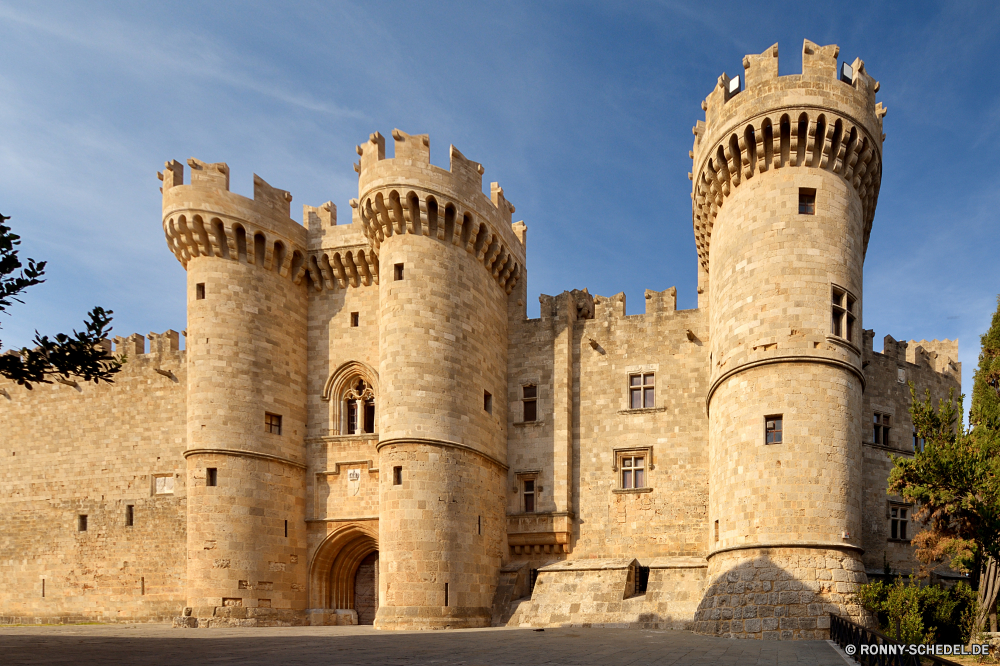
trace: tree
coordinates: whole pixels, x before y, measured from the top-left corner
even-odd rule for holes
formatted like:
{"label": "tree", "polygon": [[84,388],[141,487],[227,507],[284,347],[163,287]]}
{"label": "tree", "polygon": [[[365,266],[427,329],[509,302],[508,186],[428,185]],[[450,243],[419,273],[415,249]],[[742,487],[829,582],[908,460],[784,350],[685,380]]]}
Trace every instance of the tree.
{"label": "tree", "polygon": [[[52,339],[35,332],[35,349],[24,348],[0,355],[0,376],[13,380],[30,390],[34,383],[52,383],[52,377],[68,383],[73,376],[88,381],[111,383],[114,374],[118,372],[124,359],[113,357],[102,342],[111,330],[111,311],[96,306],[90,313],[83,332],[73,331],[72,335],[58,334]],[[21,239],[4,223],[11,218],[0,215],[0,313],[5,312],[14,302],[23,303],[19,296],[27,288],[42,283],[46,263],[28,259],[25,267],[19,259],[17,248]]]}
{"label": "tree", "polygon": [[917,558],[926,565],[947,561],[953,569],[971,574],[979,579],[978,606],[973,628],[973,637],[983,631],[1000,592],[1000,436],[1000,301],[998,297],[998,308],[989,331],[981,337],[982,349],[975,377],[968,432],[957,417],[962,413],[962,398],[955,404],[953,393],[934,411],[928,390],[923,401],[918,400],[912,382],[910,388],[913,401],[910,410],[916,432],[927,441],[924,450],[915,452],[913,459],[893,455],[894,466],[889,478],[888,493],[901,495],[918,506],[915,517],[927,526],[914,538]]}

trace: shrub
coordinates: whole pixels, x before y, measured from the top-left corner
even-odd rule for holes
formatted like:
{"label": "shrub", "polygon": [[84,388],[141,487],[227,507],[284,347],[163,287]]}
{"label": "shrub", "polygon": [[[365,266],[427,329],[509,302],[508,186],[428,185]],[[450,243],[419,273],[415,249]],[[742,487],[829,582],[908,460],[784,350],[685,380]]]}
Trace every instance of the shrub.
{"label": "shrub", "polygon": [[912,575],[907,581],[900,576],[888,584],[879,579],[861,586],[856,594],[857,603],[876,617],[879,631],[893,638],[897,638],[897,621],[899,628],[899,640],[903,643],[939,643],[964,644],[968,643],[975,615],[976,594],[966,582],[960,582],[950,589],[939,585],[921,585]]}

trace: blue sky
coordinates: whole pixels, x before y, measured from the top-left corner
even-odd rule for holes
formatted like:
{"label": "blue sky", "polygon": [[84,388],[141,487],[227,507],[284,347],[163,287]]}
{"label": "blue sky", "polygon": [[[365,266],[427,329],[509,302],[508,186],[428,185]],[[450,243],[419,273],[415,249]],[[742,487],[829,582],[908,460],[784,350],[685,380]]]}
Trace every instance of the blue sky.
{"label": "blue sky", "polygon": [[185,328],[184,271],[164,244],[156,172],[168,158],[229,162],[232,190],[251,196],[253,172],[294,195],[293,217],[301,221],[301,205],[334,201],[349,220],[348,199],[357,195],[354,147],[375,130],[430,134],[432,162],[446,167],[449,143],[485,166],[484,183],[498,180],[528,226],[529,315],[538,316],[537,295],[584,287],[602,296],[626,291],[629,314],[643,311],[643,290],[677,286],[679,308],[696,307],[696,258],[692,234],[688,151],[701,103],[721,73],[742,74],[741,57],[780,43],[780,74],[800,72],[802,39],[839,44],[841,61],[861,57],[882,87],[878,97],[888,108],[881,193],[865,267],[864,326],[876,331],[876,350],[887,332],[898,339],[959,338],[966,393],[1000,288],[1000,180],[1000,10],[992,3],[631,3],[610,2],[136,3],[0,3],[0,209],[23,239],[23,255],[49,261],[48,280],[0,320],[3,347],[27,345],[35,328],[49,334],[79,326],[94,304],[115,310],[115,335]]}

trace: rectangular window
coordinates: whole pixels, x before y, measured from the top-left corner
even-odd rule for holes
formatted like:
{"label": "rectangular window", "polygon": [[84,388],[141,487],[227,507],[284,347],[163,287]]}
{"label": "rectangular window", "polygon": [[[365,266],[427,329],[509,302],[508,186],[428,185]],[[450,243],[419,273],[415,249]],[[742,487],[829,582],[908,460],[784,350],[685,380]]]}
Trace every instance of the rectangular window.
{"label": "rectangular window", "polygon": [[205,283],[196,283],[196,300],[201,300],[205,299]]}
{"label": "rectangular window", "polygon": [[482,533],[482,526],[481,515],[480,515],[478,516],[477,517],[477,532],[480,536]]}
{"label": "rectangular window", "polygon": [[925,448],[925,438],[919,436],[918,432],[915,429],[913,432],[913,452],[923,452]]}
{"label": "rectangular window", "polygon": [[125,520],[125,525],[129,527],[134,526],[134,505],[126,505]]}
{"label": "rectangular window", "polygon": [[783,427],[783,415],[775,415],[765,416],[765,444],[777,444],[782,443]]}
{"label": "rectangular window", "polygon": [[854,342],[855,314],[856,299],[847,291],[834,286],[832,290],[832,334],[846,339],[850,342]]}
{"label": "rectangular window", "polygon": [[621,488],[626,489],[630,489],[645,488],[644,469],[644,456],[625,456],[621,458]]}
{"label": "rectangular window", "polygon": [[444,606],[449,606],[449,584],[445,582],[444,587]]}
{"label": "rectangular window", "polygon": [[535,422],[537,418],[537,387],[534,385],[527,385],[522,387],[523,401],[523,422]]}
{"label": "rectangular window", "polygon": [[206,486],[217,486],[217,468],[206,468]]}
{"label": "rectangular window", "polygon": [[402,466],[397,466],[393,468],[393,485],[402,485]]}
{"label": "rectangular window", "polygon": [[281,435],[282,425],[282,416],[280,415],[269,413],[265,413],[265,432],[272,434]]}
{"label": "rectangular window", "polygon": [[525,513],[530,513],[535,512],[535,479],[524,479],[522,487],[523,489],[523,508]]}
{"label": "rectangular window", "polygon": [[359,312],[352,312],[350,316],[351,327],[359,327]]}
{"label": "rectangular window", "polygon": [[891,505],[890,510],[890,539],[895,540],[908,540],[908,525],[909,519],[908,514],[909,506]]}
{"label": "rectangular window", "polygon": [[366,400],[363,405],[364,409],[364,421],[363,425],[364,429],[364,433],[374,433],[375,409],[375,403],[371,400]]}
{"label": "rectangular window", "polygon": [[815,208],[816,190],[813,188],[799,188],[799,214],[815,215]]}
{"label": "rectangular window", "polygon": [[879,445],[890,446],[890,439],[891,415],[878,412],[875,412],[873,416],[873,442]]}
{"label": "rectangular window", "polygon": [[492,415],[492,395],[488,391],[484,391],[484,410]]}
{"label": "rectangular window", "polygon": [[629,403],[630,409],[647,409],[655,407],[654,382],[654,373],[645,373],[643,374],[635,374],[629,375]]}
{"label": "rectangular window", "polygon": [[403,279],[404,263],[398,263],[394,265],[394,280],[398,281]]}
{"label": "rectangular window", "polygon": [[287,539],[288,535],[288,521],[284,519],[284,535]]}
{"label": "rectangular window", "polygon": [[638,565],[635,568],[635,595],[645,594],[647,590],[650,571],[650,567]]}
{"label": "rectangular window", "polygon": [[78,531],[82,532],[87,531],[88,527],[88,516],[82,514],[78,516]]}

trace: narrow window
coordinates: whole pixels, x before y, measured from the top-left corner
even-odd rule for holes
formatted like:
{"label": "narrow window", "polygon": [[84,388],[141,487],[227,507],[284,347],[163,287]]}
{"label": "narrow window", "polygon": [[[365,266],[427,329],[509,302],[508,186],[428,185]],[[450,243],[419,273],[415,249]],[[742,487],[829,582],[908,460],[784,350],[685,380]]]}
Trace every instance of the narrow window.
{"label": "narrow window", "polygon": [[626,456],[621,459],[621,488],[626,489],[644,488],[644,456]]}
{"label": "narrow window", "polygon": [[206,468],[206,486],[217,486],[217,468]]}
{"label": "narrow window", "polygon": [[719,532],[720,534],[719,520],[715,520],[714,523],[714,538],[715,542],[719,542]]}
{"label": "narrow window", "polygon": [[364,433],[374,433],[375,411],[375,405],[374,400],[366,400],[364,403]]}
{"label": "narrow window", "polygon": [[402,485],[402,466],[397,466],[393,468],[393,485]]}
{"label": "narrow window", "polygon": [[284,535],[287,539],[288,535],[288,521],[284,519]]}
{"label": "narrow window", "polygon": [[488,391],[484,391],[484,410],[492,415],[492,395]]}
{"label": "narrow window", "polygon": [[523,504],[525,513],[533,513],[535,510],[535,479],[525,479],[523,482]]}
{"label": "narrow window", "polygon": [[350,316],[351,316],[351,327],[359,327],[359,312],[352,312]]}
{"label": "narrow window", "polygon": [[782,415],[771,415],[765,417],[765,444],[775,444],[782,443],[782,429],[783,431]]}
{"label": "narrow window", "polygon": [[43,578],[41,582],[41,595],[44,599],[45,595],[45,579]]}
{"label": "narrow window", "polygon": [[196,283],[196,300],[201,300],[205,299],[205,283]]}
{"label": "narrow window", "polygon": [[78,531],[87,531],[88,527],[88,516],[82,514],[78,516]]}
{"label": "narrow window", "polygon": [[125,515],[125,525],[129,527],[134,526],[134,505],[127,505]]}
{"label": "narrow window", "polygon": [[856,300],[851,294],[839,288],[833,286],[832,291],[832,335],[845,338],[850,342],[854,342],[854,337],[855,310]]}
{"label": "narrow window", "polygon": [[144,577],[140,577],[140,594],[143,595],[145,594],[145,588]]}
{"label": "narrow window", "polygon": [[348,410],[347,417],[347,430],[348,434],[358,434],[358,400],[349,400],[347,403]]}
{"label": "narrow window", "polygon": [[799,188],[799,214],[815,215],[815,206],[816,190],[813,188]]}
{"label": "narrow window", "polygon": [[394,280],[398,281],[403,280],[403,276],[404,264],[402,263],[398,263],[394,265]]}
{"label": "narrow window", "polygon": [[635,568],[635,594],[637,595],[646,593],[648,586],[648,582],[650,570],[650,567],[638,565]]}
{"label": "narrow window", "polygon": [[629,378],[630,409],[649,409],[655,407],[654,380],[654,373],[645,373],[643,374],[631,374]]}
{"label": "narrow window", "polygon": [[890,531],[890,538],[894,540],[907,540],[908,516],[908,508],[903,506],[891,506]]}
{"label": "narrow window", "polygon": [[480,536],[482,533],[482,526],[481,515],[480,515],[478,516],[477,517],[477,532]]}
{"label": "narrow window", "polygon": [[537,387],[534,385],[527,385],[522,387],[523,397],[523,422],[535,422],[537,418]]}
{"label": "narrow window", "polygon": [[444,583],[444,606],[449,606],[449,588],[448,583]]}
{"label": "narrow window", "polygon": [[281,435],[282,423],[282,416],[280,415],[269,413],[265,413],[265,431],[271,434]]}
{"label": "narrow window", "polygon": [[878,412],[873,413],[873,442],[878,445],[889,446],[890,442],[891,415]]}
{"label": "narrow window", "polygon": [[926,441],[925,443],[925,438],[919,436],[919,434],[914,428],[913,435],[913,452],[924,452]]}
{"label": "narrow window", "polygon": [[530,569],[530,585],[529,594],[532,592],[536,584],[538,576],[538,569]]}

